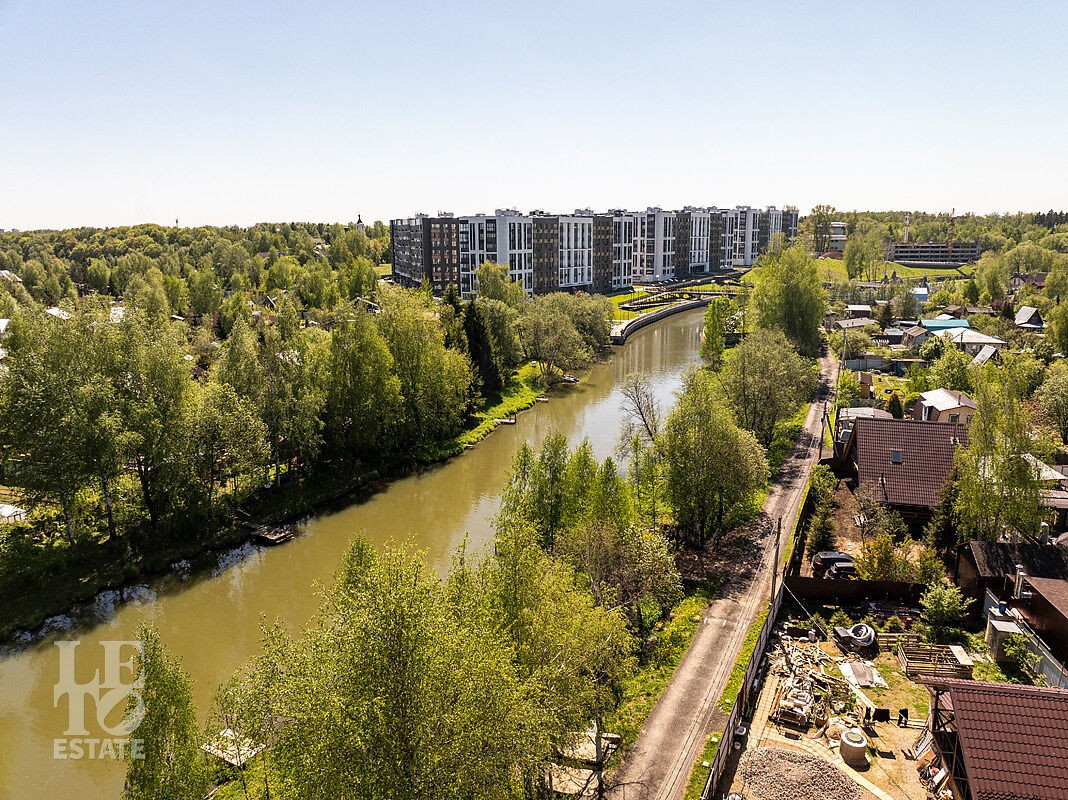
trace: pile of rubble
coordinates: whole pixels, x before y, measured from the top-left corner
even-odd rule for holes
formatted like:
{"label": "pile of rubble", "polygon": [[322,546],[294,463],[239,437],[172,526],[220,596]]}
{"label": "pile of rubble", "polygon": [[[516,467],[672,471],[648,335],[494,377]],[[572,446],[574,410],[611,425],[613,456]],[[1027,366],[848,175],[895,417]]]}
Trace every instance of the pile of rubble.
{"label": "pile of rubble", "polygon": [[801,752],[779,748],[770,747],[748,750],[739,762],[738,775],[743,779],[746,795],[766,800],[862,800],[868,795],[860,787],[833,765],[817,757]]}

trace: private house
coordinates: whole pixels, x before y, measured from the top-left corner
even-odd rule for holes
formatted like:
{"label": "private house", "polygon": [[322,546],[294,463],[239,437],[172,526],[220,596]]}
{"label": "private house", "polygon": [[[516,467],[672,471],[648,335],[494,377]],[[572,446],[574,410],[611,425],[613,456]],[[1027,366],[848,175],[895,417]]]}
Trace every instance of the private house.
{"label": "private house", "polygon": [[931,510],[938,502],[941,490],[950,477],[956,448],[967,444],[967,428],[945,422],[927,422],[905,419],[860,418],[856,419],[839,460],[840,466],[855,476],[857,489],[873,491],[881,501],[898,511],[909,524],[920,524],[930,518]]}
{"label": "private house", "polygon": [[976,403],[964,393],[943,389],[937,389],[921,393],[913,409],[912,415],[913,419],[931,422],[945,422],[968,425],[976,410]]}
{"label": "private house", "polygon": [[930,748],[917,759],[920,769],[929,767],[939,791],[947,787],[954,800],[1065,800],[1068,774],[1068,690],[950,678],[922,677],[918,681],[926,685],[930,694]]}
{"label": "private house", "polygon": [[950,328],[934,332],[938,335],[951,342],[960,350],[973,357],[979,355],[983,348],[988,346],[998,350],[1008,344],[1002,339],[984,334],[970,328]]}
{"label": "private house", "polygon": [[952,317],[960,320],[965,315],[966,307],[958,305],[951,305],[943,308],[941,312],[941,316]]}
{"label": "private house", "polygon": [[901,345],[904,333],[902,329],[894,327],[888,327],[879,334],[873,335],[873,341],[877,344],[885,346]]}
{"label": "private house", "polygon": [[972,365],[981,365],[993,361],[1000,351],[997,347],[988,344],[981,347],[979,351],[974,357],[972,361]]}
{"label": "private house", "polygon": [[1009,289],[1014,292],[1028,285],[1034,286],[1037,288],[1044,288],[1048,273],[1013,273],[1009,279]]}
{"label": "private house", "polygon": [[23,521],[27,518],[27,511],[19,507],[5,503],[0,504],[0,524],[9,523],[13,523]]}
{"label": "private house", "polygon": [[919,320],[919,324],[929,332],[934,333],[957,328],[970,328],[970,324],[967,320],[955,318],[948,315],[940,315],[939,317]]}
{"label": "private house", "polygon": [[1029,306],[1023,306],[1015,313],[1015,325],[1020,328],[1030,330],[1041,330],[1045,328],[1045,324],[1040,313],[1037,308]]}
{"label": "private house", "polygon": [[878,323],[874,319],[867,317],[852,317],[846,319],[840,320],[836,322],[837,327],[842,330],[861,330],[872,325],[878,327]]}
{"label": "private house", "polygon": [[849,318],[853,319],[870,317],[872,313],[872,309],[871,305],[865,304],[851,304],[846,306],[846,313]]}
{"label": "private house", "polygon": [[958,546],[952,578],[966,595],[980,600],[988,590],[1000,599],[1007,599],[1012,593],[1014,576],[1020,566],[1028,576],[1053,579],[1068,579],[1068,549],[1054,544],[1046,544],[970,541]]}
{"label": "private house", "polygon": [[845,448],[849,441],[855,421],[860,418],[893,419],[892,415],[884,409],[871,407],[839,407],[835,418],[834,441],[834,448],[836,457],[843,453]]}
{"label": "private house", "polygon": [[1062,666],[1068,662],[1068,581],[1064,578],[1043,578],[1027,575],[1022,578],[1021,597],[1013,601],[1013,608],[1031,630],[1035,632],[1051,654]]}
{"label": "private house", "polygon": [[906,329],[902,334],[901,344],[907,347],[913,348],[917,348],[932,335],[926,328],[920,325],[916,325]]}

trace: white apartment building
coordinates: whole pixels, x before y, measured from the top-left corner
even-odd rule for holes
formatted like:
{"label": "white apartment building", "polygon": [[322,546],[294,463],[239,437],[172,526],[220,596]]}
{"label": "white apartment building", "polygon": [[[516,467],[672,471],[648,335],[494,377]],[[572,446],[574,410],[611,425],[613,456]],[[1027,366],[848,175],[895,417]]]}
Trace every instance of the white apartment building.
{"label": "white apartment building", "polygon": [[533,290],[533,255],[532,218],[511,209],[498,209],[493,216],[481,215],[460,218],[460,289],[464,297],[477,294],[477,269],[488,260],[507,266],[511,278],[522,286],[530,294]]}
{"label": "white apartment building", "polygon": [[635,280],[653,281],[666,280],[675,277],[675,231],[676,213],[650,206],[644,213],[638,213],[634,249],[634,263],[633,272]]}
{"label": "white apartment building", "polygon": [[613,212],[612,221],[612,232],[611,288],[615,290],[629,288],[633,282],[633,273],[636,221],[637,215],[624,212]]}

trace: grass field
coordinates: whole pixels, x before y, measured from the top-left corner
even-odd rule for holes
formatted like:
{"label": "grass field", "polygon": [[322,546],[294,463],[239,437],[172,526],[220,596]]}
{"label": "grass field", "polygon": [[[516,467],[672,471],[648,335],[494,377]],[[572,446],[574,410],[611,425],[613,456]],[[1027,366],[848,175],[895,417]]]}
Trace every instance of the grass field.
{"label": "grass field", "polygon": [[[891,274],[896,270],[898,277],[909,279],[926,276],[931,279],[945,277],[954,279],[968,277],[973,273],[974,267],[968,266],[961,268],[936,269],[920,268],[889,264],[887,268],[887,274]],[[821,279],[825,282],[840,282],[849,280],[844,262],[840,260],[825,259],[817,261],[817,271]],[[883,274],[881,270],[875,280],[881,279]]]}

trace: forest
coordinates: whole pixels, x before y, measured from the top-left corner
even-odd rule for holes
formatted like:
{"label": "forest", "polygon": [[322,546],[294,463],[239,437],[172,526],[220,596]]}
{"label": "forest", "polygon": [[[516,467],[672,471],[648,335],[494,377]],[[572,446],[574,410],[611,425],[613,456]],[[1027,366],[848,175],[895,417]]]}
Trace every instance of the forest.
{"label": "forest", "polygon": [[297,225],[226,229],[164,229],[153,226],[114,230],[5,234],[0,240],[0,316],[7,320],[0,384],[0,481],[9,500],[29,510],[28,520],[0,531],[0,595],[11,600],[4,629],[90,597],[102,586],[118,584],[241,535],[235,512],[263,521],[286,521],[367,482],[460,452],[461,435],[484,422],[479,412],[509,397],[531,403],[539,388],[588,361],[608,342],[607,300],[587,295],[553,294],[531,300],[495,264],[483,266],[483,296],[465,303],[454,292],[441,299],[379,281],[379,260],[388,254],[388,231],[380,222],[366,230]]}

